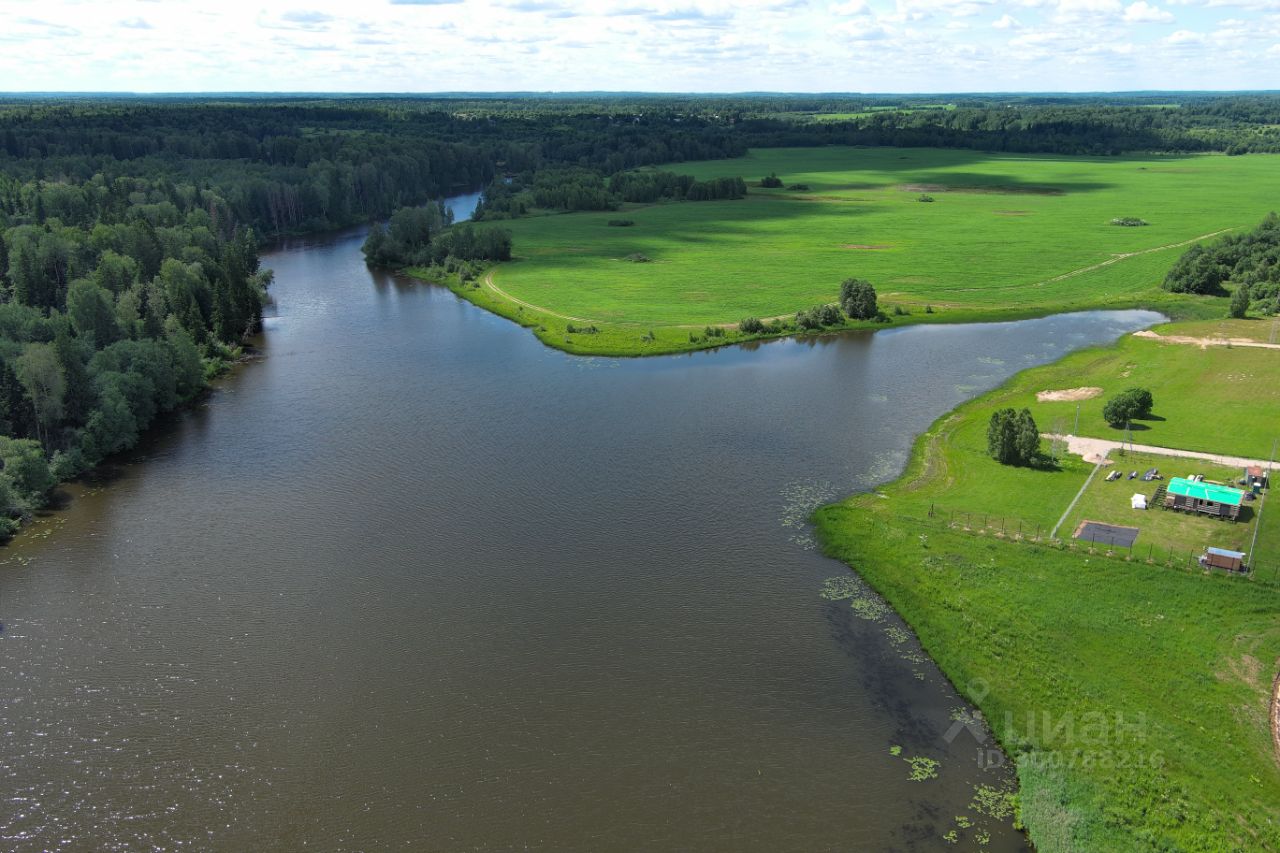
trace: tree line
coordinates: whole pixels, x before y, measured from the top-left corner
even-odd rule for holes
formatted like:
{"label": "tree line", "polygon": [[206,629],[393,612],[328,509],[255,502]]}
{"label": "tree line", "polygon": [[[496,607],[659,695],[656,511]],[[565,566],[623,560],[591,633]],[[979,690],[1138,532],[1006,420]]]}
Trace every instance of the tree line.
{"label": "tree line", "polygon": [[616,173],[607,178],[597,171],[583,168],[551,168],[498,179],[485,188],[473,218],[479,221],[516,218],[536,209],[565,212],[578,211],[609,211],[618,209],[622,203],[650,203],[658,201],[706,201],[743,199],[747,193],[746,182],[740,177],[722,177],[705,180],[666,171],[628,171]]}
{"label": "tree line", "polygon": [[1252,231],[1242,234],[1228,234],[1210,243],[1194,245],[1181,256],[1166,276],[1162,287],[1173,292],[1220,296],[1232,287],[1231,315],[1243,318],[1250,309],[1263,314],[1280,314],[1280,217],[1273,211]]}
{"label": "tree line", "polygon": [[477,226],[470,223],[452,224],[452,214],[440,201],[423,206],[402,208],[394,213],[387,223],[372,226],[362,249],[367,261],[373,265],[399,268],[406,267],[455,266],[472,262],[505,261],[511,258],[512,241],[510,231],[490,226]]}
{"label": "tree line", "polygon": [[175,185],[162,178],[95,177],[79,184],[61,183],[54,192],[12,188],[0,218],[0,534],[9,536],[24,517],[43,504],[54,482],[73,478],[114,453],[132,446],[157,415],[199,395],[208,377],[236,356],[240,340],[260,327],[268,273],[259,270],[258,241],[254,231],[237,223],[223,196],[214,190]]}

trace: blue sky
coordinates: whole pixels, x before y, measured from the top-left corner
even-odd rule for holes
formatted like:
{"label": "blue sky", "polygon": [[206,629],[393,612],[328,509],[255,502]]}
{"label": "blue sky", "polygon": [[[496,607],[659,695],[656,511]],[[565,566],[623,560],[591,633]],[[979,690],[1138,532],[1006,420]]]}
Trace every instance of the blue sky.
{"label": "blue sky", "polygon": [[397,0],[262,2],[0,0],[0,89],[7,91],[316,91],[403,92],[523,90],[956,92],[961,91],[1084,91],[1150,89],[1280,89],[1280,0],[739,0],[731,3],[718,0]]}

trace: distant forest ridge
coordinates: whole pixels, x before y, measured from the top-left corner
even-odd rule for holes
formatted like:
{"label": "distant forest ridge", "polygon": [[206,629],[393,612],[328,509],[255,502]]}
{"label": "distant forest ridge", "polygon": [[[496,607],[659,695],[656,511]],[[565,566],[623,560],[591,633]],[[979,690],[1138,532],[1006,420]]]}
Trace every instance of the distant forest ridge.
{"label": "distant forest ridge", "polygon": [[752,147],[854,145],[968,148],[1009,152],[1108,155],[1136,152],[1280,152],[1280,94],[1131,93],[1092,95],[1047,94],[916,96],[828,95],[575,95],[341,96],[66,97],[6,96],[0,99],[0,215],[21,215],[16,197],[40,184],[78,185],[93,178],[156,178],[216,192],[237,219],[265,235],[338,227],[387,216],[397,208],[459,189],[485,186],[496,176],[560,166],[591,169],[607,176],[642,165],[739,156]]}

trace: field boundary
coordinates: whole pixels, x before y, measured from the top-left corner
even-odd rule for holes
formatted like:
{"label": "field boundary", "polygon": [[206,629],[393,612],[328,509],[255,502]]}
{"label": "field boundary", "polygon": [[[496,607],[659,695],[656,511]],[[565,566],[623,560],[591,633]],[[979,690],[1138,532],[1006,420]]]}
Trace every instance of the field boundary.
{"label": "field boundary", "polygon": [[1095,465],[1093,469],[1052,530],[1050,534],[1051,539],[1057,538],[1057,532],[1066,521],[1085,492],[1097,473],[1108,461],[1107,457],[1104,454]]}

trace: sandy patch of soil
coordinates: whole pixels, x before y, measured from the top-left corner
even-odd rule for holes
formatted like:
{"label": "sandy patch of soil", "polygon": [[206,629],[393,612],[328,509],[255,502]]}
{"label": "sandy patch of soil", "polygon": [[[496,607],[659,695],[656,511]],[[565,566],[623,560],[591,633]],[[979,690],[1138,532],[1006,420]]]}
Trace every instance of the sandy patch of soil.
{"label": "sandy patch of soil", "polygon": [[1037,392],[1036,397],[1038,402],[1050,402],[1079,401],[1094,398],[1103,393],[1103,389],[1099,387],[1080,387],[1070,389],[1048,390]]}
{"label": "sandy patch of soil", "polygon": [[1151,339],[1167,343],[1194,345],[1206,350],[1210,346],[1231,346],[1276,349],[1280,349],[1280,344],[1265,343],[1245,338],[1210,338],[1174,335],[1162,335],[1150,330],[1143,330],[1134,333],[1135,337]]}

